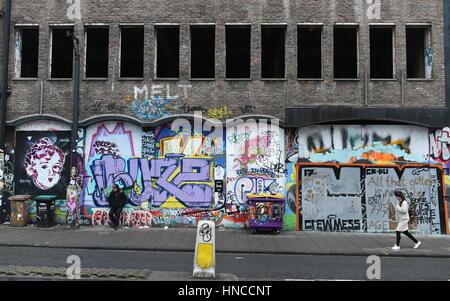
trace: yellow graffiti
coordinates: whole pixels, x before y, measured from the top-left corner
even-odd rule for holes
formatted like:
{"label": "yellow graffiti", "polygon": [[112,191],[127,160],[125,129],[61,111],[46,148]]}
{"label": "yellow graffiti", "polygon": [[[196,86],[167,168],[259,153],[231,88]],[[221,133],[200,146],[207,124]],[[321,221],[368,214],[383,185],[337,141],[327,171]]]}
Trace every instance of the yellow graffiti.
{"label": "yellow graffiti", "polygon": [[208,110],[208,115],[207,113],[208,118],[217,119],[224,119],[228,118],[232,115],[232,111],[229,110],[227,106],[225,106],[221,108],[213,108]]}
{"label": "yellow graffiti", "polygon": [[[400,146],[405,152],[409,154],[410,152],[410,150],[407,145],[403,140],[399,139],[400,140],[397,140],[387,144],[383,144],[383,145],[388,146]],[[323,148],[319,148],[312,151],[313,154],[316,154],[325,152],[330,151],[330,148],[321,147]],[[362,150],[370,147],[374,147],[374,145],[362,145],[364,146],[357,147],[356,150]]]}
{"label": "yellow graffiti", "polygon": [[314,149],[313,154],[321,153],[330,150],[327,148],[320,148],[315,150]]}
{"label": "yellow graffiti", "polygon": [[183,209],[187,207],[183,205],[175,198],[176,197],[171,196],[159,207],[162,208],[179,208]]}
{"label": "yellow graffiti", "polygon": [[136,183],[135,182],[134,189],[134,190],[137,194],[141,194],[141,187]]}
{"label": "yellow graffiti", "polygon": [[409,154],[410,153],[410,149],[407,147],[406,143],[402,140],[398,140],[394,141],[386,145],[399,145],[403,148],[405,152]]}

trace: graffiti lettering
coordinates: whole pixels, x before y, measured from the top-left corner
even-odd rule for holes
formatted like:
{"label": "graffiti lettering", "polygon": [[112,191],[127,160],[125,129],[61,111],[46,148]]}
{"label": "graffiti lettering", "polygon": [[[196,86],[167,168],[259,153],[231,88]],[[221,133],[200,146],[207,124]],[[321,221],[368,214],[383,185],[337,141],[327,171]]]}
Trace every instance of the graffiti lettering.
{"label": "graffiti lettering", "polygon": [[207,114],[208,118],[217,119],[224,119],[228,118],[232,115],[232,111],[229,110],[227,106],[223,106],[225,107],[208,109],[208,113]]}
{"label": "graffiti lettering", "polygon": [[93,146],[95,150],[96,154],[110,154],[116,157],[117,157],[119,156],[119,152],[116,144],[106,141],[96,141]]}
{"label": "graffiti lettering", "polygon": [[352,231],[361,230],[361,220],[345,219],[341,219],[334,215],[329,215],[326,219],[312,220],[305,220],[305,230],[309,230],[332,231]]}
{"label": "graffiti lettering", "polygon": [[252,114],[256,108],[253,106],[248,105],[246,106],[240,107],[240,109],[243,115],[244,114]]}
{"label": "graffiti lettering", "polygon": [[437,160],[439,162],[447,162],[450,158],[450,128],[447,127],[441,130],[439,129],[434,132],[429,134],[430,155],[431,155],[433,159]]}
{"label": "graffiti lettering", "polygon": [[207,114],[208,110],[201,106],[190,106],[186,104],[185,104],[180,108],[182,109],[184,113],[188,113],[201,112],[205,114]]}
{"label": "graffiti lettering", "polygon": [[107,187],[111,187],[113,183],[120,182],[126,187],[133,187],[137,184],[140,186],[139,193],[134,190],[128,195],[130,202],[135,205],[140,205],[143,201],[150,200],[153,207],[159,207],[172,196],[188,207],[208,207],[211,203],[213,192],[212,188],[213,184],[210,165],[212,160],[207,158],[186,158],[181,154],[169,154],[164,158],[131,158],[127,160],[120,158],[116,158],[111,155],[105,155],[99,159],[93,160],[90,169],[93,176],[93,181],[94,187],[93,198],[97,205],[103,206],[107,205],[106,199],[102,191]]}
{"label": "graffiti lettering", "polygon": [[[303,226],[305,230],[335,229],[332,222],[328,220],[330,216],[338,216],[343,220],[359,220],[362,231],[394,231],[397,226],[395,208],[397,201],[393,195],[395,190],[405,191],[407,195],[407,200],[410,205],[410,229],[425,233],[445,233],[447,222],[444,215],[438,213],[444,212],[443,189],[442,183],[437,179],[442,179],[443,172],[440,165],[427,165],[427,178],[423,172],[424,167],[417,164],[405,165],[401,167],[393,165],[349,165],[319,164],[314,168],[312,163],[303,163],[298,165],[302,172],[298,172],[299,176],[310,175],[309,177],[298,179],[301,184],[300,193],[300,201],[302,205]],[[343,227],[351,230],[351,227]]]}

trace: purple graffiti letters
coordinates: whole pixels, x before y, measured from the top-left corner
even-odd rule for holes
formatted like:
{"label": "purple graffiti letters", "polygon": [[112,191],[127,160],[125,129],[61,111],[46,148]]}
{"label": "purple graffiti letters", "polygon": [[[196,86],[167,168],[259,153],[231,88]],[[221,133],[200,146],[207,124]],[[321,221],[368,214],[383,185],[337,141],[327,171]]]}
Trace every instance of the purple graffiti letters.
{"label": "purple graffiti letters", "polygon": [[[210,166],[211,160],[205,159],[168,159],[178,155],[167,155],[167,159],[154,159],[157,166],[156,170],[159,173],[154,176],[157,178],[156,184],[174,196],[179,200],[189,207],[208,207],[210,204],[213,192],[211,187],[207,185],[201,184],[181,185],[182,183],[189,182],[209,182],[211,173]],[[168,180],[178,166],[177,161],[180,161],[181,165],[181,171],[170,183]],[[153,206],[159,206],[167,199],[158,193],[159,198],[155,198],[153,201]],[[161,175],[160,173],[163,166],[167,167]]]}
{"label": "purple graffiti letters", "polygon": [[[203,158],[183,158],[184,155],[174,154],[165,156],[167,158],[130,158],[127,163],[126,160],[121,158],[116,158],[111,155],[105,155],[98,160],[94,160],[91,167],[94,177],[95,187],[93,199],[97,205],[102,206],[108,205],[106,199],[102,192],[106,187],[110,187],[113,183],[119,181],[128,187],[132,187],[137,184],[141,187],[138,193],[134,188],[128,196],[131,204],[138,205],[147,200],[152,203],[152,207],[158,207],[165,203],[172,195],[186,207],[207,207],[211,205],[213,194],[211,174],[211,167],[212,160]],[[152,179],[156,180],[152,186]]]}

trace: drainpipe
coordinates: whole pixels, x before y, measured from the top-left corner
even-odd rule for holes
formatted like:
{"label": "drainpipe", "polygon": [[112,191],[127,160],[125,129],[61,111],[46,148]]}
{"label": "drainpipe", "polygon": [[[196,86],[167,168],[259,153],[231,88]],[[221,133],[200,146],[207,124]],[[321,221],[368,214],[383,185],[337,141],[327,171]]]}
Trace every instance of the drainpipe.
{"label": "drainpipe", "polygon": [[9,54],[9,45],[11,22],[11,0],[5,0],[4,24],[3,43],[3,64],[2,79],[1,92],[0,115],[0,149],[4,150],[5,144],[6,120],[6,109],[7,99],[11,91],[8,88],[8,84]]}
{"label": "drainpipe", "polygon": [[73,44],[75,59],[74,65],[73,82],[73,88],[72,111],[72,123],[71,146],[71,169],[76,166],[76,155],[75,157],[76,152],[78,136],[78,130],[79,108],[79,100],[80,78],[80,60],[79,43],[79,39],[74,36],[74,34],[68,31],[66,36],[73,40]]}

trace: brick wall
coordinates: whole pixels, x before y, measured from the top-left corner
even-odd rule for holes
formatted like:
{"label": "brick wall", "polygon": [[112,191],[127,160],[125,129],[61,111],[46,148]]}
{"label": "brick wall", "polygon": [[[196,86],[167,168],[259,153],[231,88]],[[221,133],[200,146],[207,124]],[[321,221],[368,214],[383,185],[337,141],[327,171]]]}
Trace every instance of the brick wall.
{"label": "brick wall", "polygon": [[[39,113],[42,86],[43,113],[71,119],[72,81],[49,80],[49,25],[55,23],[75,23],[75,35],[81,39],[82,61],[84,67],[84,23],[107,23],[110,27],[109,76],[107,80],[84,80],[82,68],[80,120],[101,114],[123,114],[138,118],[139,114],[130,110],[135,105],[142,105],[144,94],[135,96],[135,87],[142,91],[145,86],[163,98],[173,97],[167,104],[153,104],[155,116],[190,112],[194,108],[201,108],[212,117],[234,117],[246,113],[273,115],[284,120],[284,109],[288,107],[348,106],[363,107],[366,100],[368,107],[445,107],[444,87],[443,6],[442,0],[385,0],[381,1],[381,18],[369,20],[366,14],[370,6],[361,0],[313,0],[281,1],[241,0],[224,1],[220,0],[173,1],[161,0],[144,1],[130,0],[89,1],[81,0],[81,19],[68,19],[68,3],[58,0],[37,1],[13,1],[13,23],[35,23],[40,25],[39,72],[37,80],[11,80],[13,92],[8,101],[8,120]],[[406,73],[405,23],[431,22],[434,59],[433,80],[401,81],[401,75]],[[381,23],[386,22],[395,23],[395,61],[397,78],[389,81],[367,81],[367,93],[364,73],[369,71],[369,22]],[[216,79],[212,81],[190,81],[189,76],[189,23],[216,23]],[[243,81],[225,80],[225,23],[252,23],[252,35],[251,80]],[[337,81],[333,79],[333,23],[359,23],[359,80]],[[154,23],[180,23],[180,79],[175,81],[154,80]],[[297,23],[323,23],[323,65],[323,79],[314,81],[297,80]],[[260,23],[287,23],[286,53],[287,79],[274,81],[261,80]],[[143,80],[119,80],[119,23],[145,23],[145,63]],[[10,76],[14,77],[14,47],[11,47]],[[11,45],[15,45],[14,34],[11,34]],[[125,99],[131,97],[132,102]]]}

